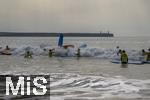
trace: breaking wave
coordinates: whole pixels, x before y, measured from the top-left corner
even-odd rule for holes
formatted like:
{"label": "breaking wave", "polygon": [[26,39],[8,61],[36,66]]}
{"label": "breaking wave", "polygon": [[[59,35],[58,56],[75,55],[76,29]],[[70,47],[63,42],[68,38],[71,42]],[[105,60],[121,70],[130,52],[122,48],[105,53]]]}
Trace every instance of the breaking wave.
{"label": "breaking wave", "polygon": [[[118,55],[117,54],[118,50],[115,48],[105,49],[107,48],[98,48],[100,47],[96,48],[88,47],[87,44],[82,44],[77,47],[74,48],[70,47],[66,49],[62,48],[56,47],[51,46],[51,45],[42,44],[38,46],[20,46],[15,48],[11,48],[11,51],[12,55],[22,56],[24,55],[26,50],[30,50],[33,54],[33,55],[37,56],[44,55],[42,56],[47,56],[48,54],[48,50],[54,48],[55,48],[55,51],[54,56],[65,57],[75,57],[77,52],[77,48],[78,48],[82,49],[80,50],[82,58],[83,57],[89,57],[102,58],[106,58],[106,59],[110,58],[119,59]],[[128,50],[130,49],[126,50],[129,57],[129,59],[134,60],[139,60],[141,56],[140,55],[140,50]],[[45,52],[44,50],[45,48]]]}

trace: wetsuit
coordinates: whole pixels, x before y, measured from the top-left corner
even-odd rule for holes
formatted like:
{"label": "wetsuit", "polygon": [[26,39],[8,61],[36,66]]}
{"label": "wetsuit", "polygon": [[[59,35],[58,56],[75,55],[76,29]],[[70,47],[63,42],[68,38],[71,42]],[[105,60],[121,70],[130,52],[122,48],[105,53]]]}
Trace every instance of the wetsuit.
{"label": "wetsuit", "polygon": [[123,64],[127,64],[128,62],[128,57],[126,53],[121,53],[121,63]]}
{"label": "wetsuit", "polygon": [[147,52],[146,55],[147,55],[147,59],[145,60],[150,61],[150,52]]}
{"label": "wetsuit", "polygon": [[80,49],[78,49],[78,51],[76,55],[78,56],[76,57],[80,57]]}
{"label": "wetsuit", "polygon": [[53,53],[51,49],[49,52],[49,57],[52,57]]}
{"label": "wetsuit", "polygon": [[30,53],[26,53],[24,57],[25,58],[32,58],[32,54]]}

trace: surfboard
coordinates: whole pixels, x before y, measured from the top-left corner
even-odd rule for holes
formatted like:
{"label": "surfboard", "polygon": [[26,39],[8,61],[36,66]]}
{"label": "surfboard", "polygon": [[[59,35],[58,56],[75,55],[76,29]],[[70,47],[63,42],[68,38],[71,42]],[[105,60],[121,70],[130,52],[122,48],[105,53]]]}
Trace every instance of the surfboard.
{"label": "surfboard", "polygon": [[11,52],[7,50],[3,50],[5,51],[1,51],[0,54],[3,55],[11,55]]}
{"label": "surfboard", "polygon": [[[134,61],[130,60],[129,59],[128,64],[136,64],[138,65],[145,64],[141,61]],[[121,61],[119,60],[111,60],[111,62],[117,64],[121,64]]]}
{"label": "surfboard", "polygon": [[62,46],[66,49],[69,47],[74,48],[74,45],[64,45]]}
{"label": "surfboard", "polygon": [[146,64],[150,64],[150,61],[145,61],[142,63]]}

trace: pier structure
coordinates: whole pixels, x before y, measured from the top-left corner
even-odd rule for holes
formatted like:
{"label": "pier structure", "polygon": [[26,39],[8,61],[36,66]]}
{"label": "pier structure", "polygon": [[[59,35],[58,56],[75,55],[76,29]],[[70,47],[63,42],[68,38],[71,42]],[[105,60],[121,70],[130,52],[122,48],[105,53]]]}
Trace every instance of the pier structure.
{"label": "pier structure", "polygon": [[112,33],[106,32],[108,33],[100,33],[102,32],[98,33],[61,33],[62,32],[58,33],[51,32],[49,33],[40,33],[34,32],[36,33],[32,32],[27,32],[29,33],[25,32],[0,32],[0,37],[58,37],[60,33],[62,34],[66,37],[114,37],[114,34]]}

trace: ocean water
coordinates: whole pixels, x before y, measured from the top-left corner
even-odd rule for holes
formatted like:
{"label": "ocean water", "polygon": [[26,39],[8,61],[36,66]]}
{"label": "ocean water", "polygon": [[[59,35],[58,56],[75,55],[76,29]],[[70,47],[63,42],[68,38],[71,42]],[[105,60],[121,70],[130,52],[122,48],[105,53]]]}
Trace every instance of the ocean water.
{"label": "ocean water", "polygon": [[[12,99],[33,100],[68,100],[150,100],[150,64],[134,65],[129,65],[125,67],[118,64],[114,64],[110,62],[113,59],[120,59],[116,54],[117,51],[116,46],[118,46],[122,49],[124,49],[127,51],[130,60],[140,60],[140,53],[141,49],[145,49],[150,48],[150,37],[125,37],[103,38],[72,38],[70,37],[64,38],[64,44],[71,44],[75,46],[75,48],[62,49],[57,47],[57,42],[58,38],[44,37],[0,37],[0,46],[3,47],[10,45],[12,56],[0,55],[0,71],[1,75],[17,75],[15,74],[35,75],[39,74],[41,75],[46,74],[50,75],[50,86],[51,90],[50,92],[50,96],[42,97],[30,97],[26,98],[23,96],[18,97],[12,96],[5,96],[0,93],[0,99],[8,100]],[[33,54],[33,59],[24,59],[23,55],[26,49],[32,50]],[[50,58],[47,56],[48,52],[43,50],[44,48],[48,50],[50,48],[55,48],[55,57]],[[77,47],[81,49],[81,58],[77,58],[75,55],[77,51]],[[1,88],[5,84],[0,84]]]}

